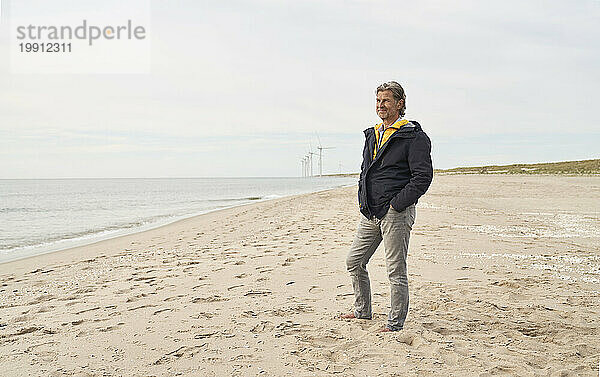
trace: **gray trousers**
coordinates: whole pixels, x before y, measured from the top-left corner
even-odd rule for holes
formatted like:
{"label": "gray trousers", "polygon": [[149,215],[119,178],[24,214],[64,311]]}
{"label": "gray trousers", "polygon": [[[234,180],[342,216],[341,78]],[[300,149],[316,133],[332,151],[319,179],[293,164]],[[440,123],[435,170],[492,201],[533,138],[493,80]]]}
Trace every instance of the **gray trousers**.
{"label": "gray trousers", "polygon": [[366,266],[372,256],[383,239],[384,245],[387,271],[391,289],[391,309],[389,313],[387,327],[392,330],[398,330],[402,329],[407,315],[409,303],[409,294],[406,263],[410,233],[415,220],[415,206],[414,204],[399,212],[390,207],[383,219],[368,219],[362,215],[358,226],[357,233],[346,260],[347,269],[351,276],[355,299],[354,305],[355,309],[354,313],[357,318],[372,319],[372,312],[370,282]]}

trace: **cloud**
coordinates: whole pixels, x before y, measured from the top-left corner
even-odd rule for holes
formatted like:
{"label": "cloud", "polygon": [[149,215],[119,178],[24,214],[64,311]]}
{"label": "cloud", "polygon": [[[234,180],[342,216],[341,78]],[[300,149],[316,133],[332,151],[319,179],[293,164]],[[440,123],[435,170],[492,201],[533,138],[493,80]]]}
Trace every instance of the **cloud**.
{"label": "cloud", "polygon": [[[548,134],[579,133],[599,142],[594,107],[598,99],[600,51],[596,42],[600,34],[597,24],[600,13],[598,2],[491,2],[467,1],[458,3],[369,1],[285,2],[264,0],[211,3],[188,1],[152,3],[152,73],[148,75],[12,75],[0,72],[0,130],[3,161],[22,158],[23,154],[87,155],[89,168],[102,165],[102,172],[110,171],[109,163],[123,171],[119,158],[100,160],[102,154],[137,156],[131,175],[154,168],[161,176],[169,167],[155,162],[168,155],[182,175],[199,173],[189,162],[192,153],[208,175],[222,171],[209,167],[202,150],[218,154],[230,175],[245,174],[249,169],[268,175],[297,175],[297,163],[317,130],[327,144],[339,147],[328,154],[334,165],[356,166],[362,149],[362,130],[378,121],[374,111],[373,90],[380,82],[397,78],[407,89],[408,118],[418,120],[434,140],[446,149],[435,157],[439,163],[446,166],[471,155],[489,162],[499,154],[469,153],[481,143],[488,146],[501,135],[512,135],[511,140],[519,140],[520,135],[533,135],[521,149],[511,149],[512,159],[536,158],[525,151],[535,150],[536,140]],[[33,176],[44,172],[34,163],[25,169]],[[453,150],[456,137],[471,142]],[[553,159],[552,149],[539,157]]]}

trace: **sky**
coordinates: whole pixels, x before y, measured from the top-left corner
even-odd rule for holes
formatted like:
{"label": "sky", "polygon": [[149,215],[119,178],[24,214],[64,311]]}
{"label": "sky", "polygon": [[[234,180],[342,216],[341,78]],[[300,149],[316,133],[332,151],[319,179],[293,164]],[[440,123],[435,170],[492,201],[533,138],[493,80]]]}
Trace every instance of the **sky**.
{"label": "sky", "polygon": [[[600,0],[558,1],[284,1],[280,0],[230,1],[139,1],[140,9],[114,1],[79,1],[77,7],[44,6],[39,0],[19,0],[20,7],[8,0],[2,0],[0,39],[0,178],[185,177],[300,176],[302,157],[319,145],[334,148],[323,151],[323,173],[358,172],[364,140],[363,130],[379,122],[375,110],[375,88],[384,81],[400,81],[407,94],[406,118],[418,121],[432,140],[432,155],[435,168],[600,158],[600,125],[594,108],[600,97]],[[64,73],[20,72],[15,40],[11,35],[18,15],[20,23],[32,20],[86,19],[117,23],[128,17],[147,26],[146,50],[134,51],[139,45],[98,41],[95,52],[102,51],[104,58],[68,60]],[[110,63],[135,63],[133,72],[95,72]],[[42,68],[51,66],[51,55],[29,55]]]}

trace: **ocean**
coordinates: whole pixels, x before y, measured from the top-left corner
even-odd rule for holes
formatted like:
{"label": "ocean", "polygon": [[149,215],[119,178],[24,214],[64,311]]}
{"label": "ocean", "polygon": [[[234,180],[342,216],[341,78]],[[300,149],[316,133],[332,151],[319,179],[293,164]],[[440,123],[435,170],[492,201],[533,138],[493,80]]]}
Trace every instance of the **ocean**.
{"label": "ocean", "polygon": [[189,217],[228,207],[297,194],[307,193],[356,184],[356,177],[312,177],[308,178],[174,178],[152,179],[34,179],[0,180],[0,263],[90,243],[105,239],[149,229]]}

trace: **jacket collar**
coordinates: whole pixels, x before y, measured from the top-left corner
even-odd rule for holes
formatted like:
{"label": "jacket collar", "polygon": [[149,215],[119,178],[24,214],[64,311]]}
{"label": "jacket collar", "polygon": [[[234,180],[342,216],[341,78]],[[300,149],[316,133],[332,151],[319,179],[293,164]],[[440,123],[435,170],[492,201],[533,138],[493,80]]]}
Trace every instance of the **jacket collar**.
{"label": "jacket collar", "polygon": [[392,134],[388,140],[388,143],[385,143],[378,152],[375,158],[376,159],[372,159],[373,153],[373,148],[375,147],[376,139],[375,141],[376,136],[374,127],[371,127],[363,131],[368,142],[369,149],[369,153],[371,157],[371,164],[378,160],[382,156],[384,151],[386,150],[390,140],[396,137],[405,137],[404,134],[412,133],[420,130],[421,129],[420,125],[416,122],[409,121],[409,123],[405,124]]}
{"label": "jacket collar", "polygon": [[[404,133],[417,131],[421,129],[419,124],[418,123],[413,121],[409,121],[409,122],[398,129],[394,134]],[[374,126],[376,127],[370,127],[366,129],[363,131],[366,137],[373,136],[374,138],[375,134],[375,129],[378,125]]]}
{"label": "jacket collar", "polygon": [[386,128],[383,128],[383,123],[379,123],[374,126],[374,129],[379,132],[384,132],[389,128],[395,129],[397,130],[408,123],[410,122],[401,117],[399,117],[396,121]]}

